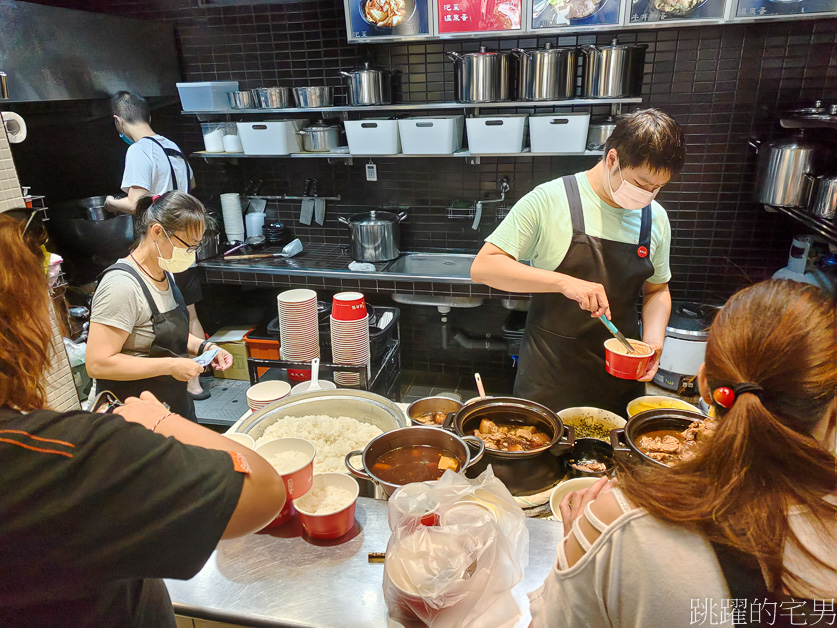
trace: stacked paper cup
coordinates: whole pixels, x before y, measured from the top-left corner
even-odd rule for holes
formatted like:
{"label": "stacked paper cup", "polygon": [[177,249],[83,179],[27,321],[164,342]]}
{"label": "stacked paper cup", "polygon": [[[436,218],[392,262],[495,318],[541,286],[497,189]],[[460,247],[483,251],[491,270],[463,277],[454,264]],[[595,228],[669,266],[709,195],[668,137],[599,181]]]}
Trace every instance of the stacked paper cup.
{"label": "stacked paper cup", "polygon": [[224,228],[227,235],[227,242],[233,242],[237,241],[243,242],[245,238],[245,229],[241,201],[239,194],[233,193],[228,193],[220,195]]}
{"label": "stacked paper cup", "polygon": [[[366,366],[368,375],[370,367],[370,348],[368,318],[363,294],[354,292],[343,292],[335,295],[333,299],[331,319],[331,336],[333,359],[336,364]],[[360,382],[360,374],[356,372],[336,372],[333,377],[336,384],[343,386],[358,386]]]}
{"label": "stacked paper cup", "polygon": [[[292,361],[307,362],[320,357],[317,306],[317,296],[315,291],[304,289],[294,289],[282,293],[277,297],[280,332],[280,350],[282,359]],[[310,370],[289,370],[289,378],[294,381],[305,381],[311,378]]]}

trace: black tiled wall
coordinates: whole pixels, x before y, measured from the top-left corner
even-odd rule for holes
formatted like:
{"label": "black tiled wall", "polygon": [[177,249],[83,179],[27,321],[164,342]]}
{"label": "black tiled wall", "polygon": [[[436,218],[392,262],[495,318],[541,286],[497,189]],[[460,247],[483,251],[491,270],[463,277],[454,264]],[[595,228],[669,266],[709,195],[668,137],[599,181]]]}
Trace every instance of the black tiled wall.
{"label": "black tiled wall", "polygon": [[[642,105],[657,107],[673,115],[687,130],[688,156],[684,173],[659,194],[672,222],[672,291],[675,299],[721,301],[742,285],[767,277],[785,263],[792,234],[806,230],[782,215],[768,214],[752,200],[755,158],[747,139],[775,134],[780,110],[837,97],[837,19],[619,32],[621,42],[637,41],[648,45]],[[299,86],[324,83],[335,86],[339,100],[345,92],[337,70],[352,68],[365,58],[402,72],[397,99],[410,102],[453,100],[452,64],[445,58],[445,51],[471,51],[481,45],[503,49],[537,46],[549,41],[561,45],[609,42],[613,33],[364,46],[346,43],[342,4],[334,0],[270,5],[199,9],[189,0],[88,0],[71,4],[78,8],[174,22],[185,80],[237,79],[247,88],[273,84]],[[542,182],[594,165],[593,158],[484,158],[479,166],[457,159],[377,159],[379,182],[366,183],[362,159],[351,165],[315,160],[243,160],[236,165],[195,161],[200,197],[213,205],[219,192],[242,191],[249,180],[263,179],[263,194],[300,194],[305,177],[318,177],[321,195],[341,195],[342,201],[330,206],[326,228],[305,229],[295,224],[299,236],[347,244],[347,234],[335,217],[375,207],[396,207],[411,214],[404,224],[405,248],[477,248],[496,223],[493,206],[489,208],[478,233],[467,222],[447,220],[445,209],[451,201],[494,197],[500,177],[510,178],[512,202]],[[190,151],[202,148],[199,125],[194,117],[180,115],[176,104],[154,113],[155,127]],[[407,361],[432,367],[441,361],[436,344],[416,343]],[[298,207],[271,205],[271,214],[292,222]],[[93,193],[72,194],[72,184],[61,189],[69,197]],[[488,315],[499,327],[500,312]],[[596,107],[593,114],[605,114],[608,107]],[[65,172],[73,169],[72,159],[65,161]],[[119,142],[109,135],[102,142]]]}

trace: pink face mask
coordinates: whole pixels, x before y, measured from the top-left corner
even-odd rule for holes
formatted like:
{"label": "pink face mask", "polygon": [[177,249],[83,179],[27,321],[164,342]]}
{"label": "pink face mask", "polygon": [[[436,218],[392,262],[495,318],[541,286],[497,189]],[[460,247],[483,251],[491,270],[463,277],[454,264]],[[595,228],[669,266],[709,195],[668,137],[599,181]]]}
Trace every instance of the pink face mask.
{"label": "pink face mask", "polygon": [[620,177],[622,181],[619,187],[614,191],[610,182],[610,175],[608,172],[608,185],[613,199],[620,207],[631,210],[639,210],[650,204],[657,195],[659,188],[653,192],[649,192],[635,185],[625,181],[621,174],[621,166],[617,163]]}

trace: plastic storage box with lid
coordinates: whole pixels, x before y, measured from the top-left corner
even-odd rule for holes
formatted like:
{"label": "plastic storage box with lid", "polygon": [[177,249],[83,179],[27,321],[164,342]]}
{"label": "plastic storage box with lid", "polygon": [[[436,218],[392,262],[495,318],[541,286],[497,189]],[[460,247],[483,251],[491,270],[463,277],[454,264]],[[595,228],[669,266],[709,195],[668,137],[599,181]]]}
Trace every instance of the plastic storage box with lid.
{"label": "plastic storage box with lid", "polygon": [[401,153],[401,141],[399,130],[398,121],[384,118],[370,118],[356,121],[345,120],[345,127],[350,153],[357,155],[385,155]]}
{"label": "plastic storage box with lid", "polygon": [[[269,334],[266,324],[262,324],[254,329],[249,331],[244,337],[250,358],[269,360],[280,360],[280,342],[276,337]],[[261,377],[268,371],[268,367],[258,367],[258,376]]]}
{"label": "plastic storage box with lid", "polygon": [[239,90],[239,81],[210,81],[208,82],[185,82],[176,84],[184,111],[213,111],[229,109],[227,92]]}
{"label": "plastic storage box with lid", "polygon": [[467,133],[470,153],[475,154],[521,153],[524,149],[527,134],[528,114],[510,114],[498,116],[479,116],[466,119]]}
{"label": "plastic storage box with lid", "polygon": [[529,117],[530,148],[532,153],[583,153],[586,147],[590,113],[570,113],[568,114],[552,114],[534,115]]}
{"label": "plastic storage box with lid", "polygon": [[402,149],[405,154],[451,154],[461,149],[463,141],[464,123],[464,115],[452,116],[411,117],[397,121],[402,145]]}
{"label": "plastic storage box with lid", "polygon": [[241,122],[237,123],[239,137],[245,154],[250,155],[287,155],[291,153],[299,152],[301,148],[297,131],[308,124],[308,120],[271,120],[273,121],[250,122]]}

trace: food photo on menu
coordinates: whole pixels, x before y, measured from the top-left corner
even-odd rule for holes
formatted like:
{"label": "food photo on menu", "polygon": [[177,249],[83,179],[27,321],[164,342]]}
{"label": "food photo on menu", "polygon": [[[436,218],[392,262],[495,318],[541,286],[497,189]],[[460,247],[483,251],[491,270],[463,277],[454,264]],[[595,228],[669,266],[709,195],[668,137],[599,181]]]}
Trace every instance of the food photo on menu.
{"label": "food photo on menu", "polygon": [[738,0],[736,17],[755,17],[781,15],[800,15],[833,12],[837,11],[837,1],[833,0]]}
{"label": "food photo on menu", "polygon": [[724,16],[724,0],[632,0],[630,23],[655,22],[667,20],[676,20],[719,19]]}
{"label": "food photo on menu", "polygon": [[348,7],[350,12],[352,35],[353,39],[397,37],[428,35],[429,31],[427,0],[348,0]]}
{"label": "food photo on menu", "polygon": [[620,0],[534,0],[532,18],[532,27],[536,29],[566,26],[587,26],[609,24],[618,24],[620,11]]}
{"label": "food photo on menu", "polygon": [[438,19],[439,33],[488,32],[521,30],[522,20],[522,0],[438,0]]}

